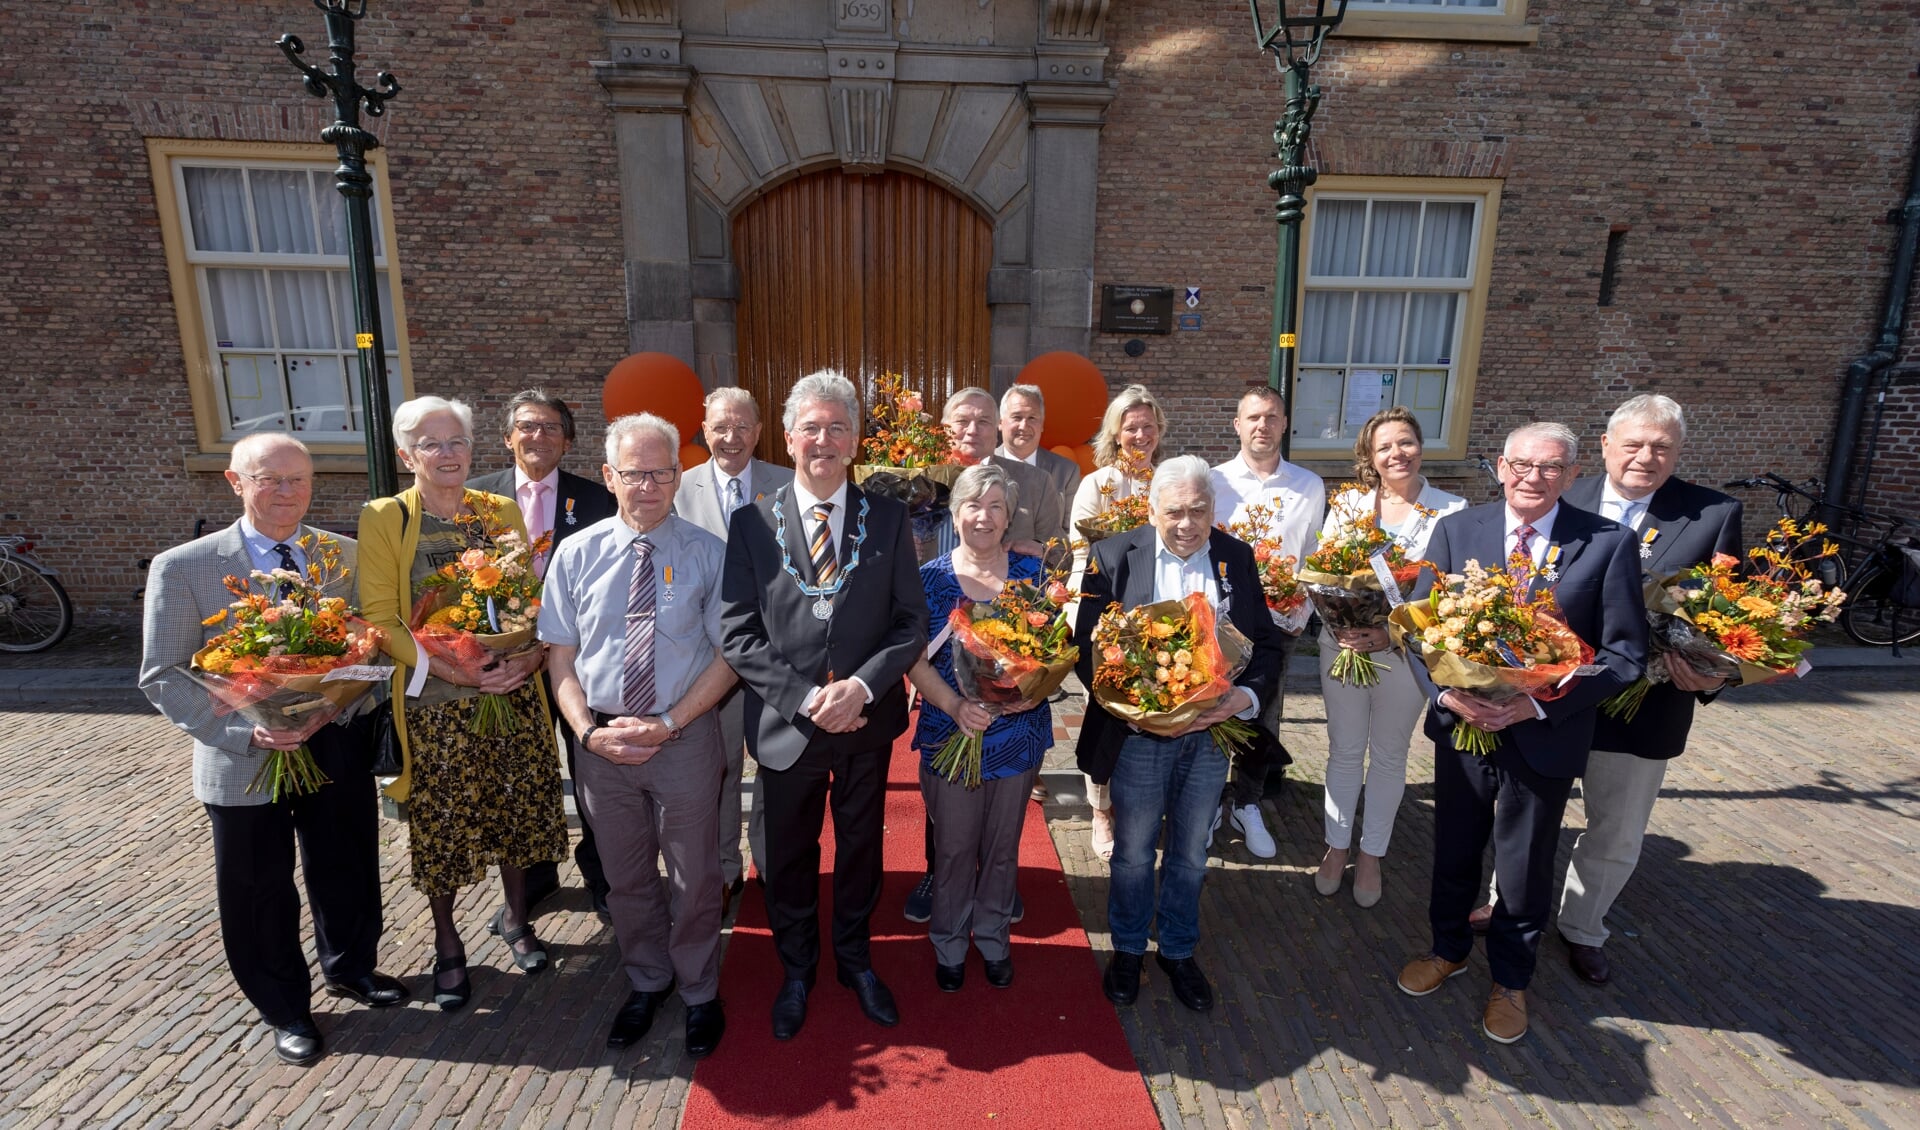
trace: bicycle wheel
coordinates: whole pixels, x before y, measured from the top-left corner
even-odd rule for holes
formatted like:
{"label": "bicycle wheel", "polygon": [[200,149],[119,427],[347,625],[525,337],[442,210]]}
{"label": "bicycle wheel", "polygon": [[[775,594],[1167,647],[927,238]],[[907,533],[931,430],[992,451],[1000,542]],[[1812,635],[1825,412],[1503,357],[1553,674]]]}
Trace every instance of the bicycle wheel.
{"label": "bicycle wheel", "polygon": [[35,652],[51,648],[66,636],[72,625],[72,608],[70,600],[57,578],[43,574],[12,557],[0,557],[0,652]]}
{"label": "bicycle wheel", "polygon": [[1887,647],[1897,643],[1904,648],[1920,641],[1920,608],[1902,606],[1891,598],[1895,577],[1878,562],[1867,565],[1847,581],[1848,600],[1839,617],[1840,627],[1853,639],[1868,646]]}

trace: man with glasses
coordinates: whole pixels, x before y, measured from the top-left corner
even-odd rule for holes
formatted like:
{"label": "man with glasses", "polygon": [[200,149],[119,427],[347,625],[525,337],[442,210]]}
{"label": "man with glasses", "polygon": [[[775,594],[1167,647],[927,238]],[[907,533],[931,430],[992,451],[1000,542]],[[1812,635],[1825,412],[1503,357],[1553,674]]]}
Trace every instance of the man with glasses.
{"label": "man with glasses", "polygon": [[[310,1011],[312,987],[300,937],[300,901],[294,878],[296,839],[302,859],[317,949],[328,992],[377,1009],[406,1002],[408,989],[375,969],[375,951],[383,926],[376,806],[369,737],[358,723],[311,725],[290,732],[259,728],[235,713],[217,717],[207,692],[180,671],[221,627],[206,621],[234,600],[224,580],[282,568],[304,571],[320,531],[304,523],[312,493],[313,464],[305,446],[285,433],[253,433],[235,443],[226,476],[244,511],[234,525],[163,553],[152,564],[146,596],[140,687],[162,714],[193,739],[193,791],[210,820],[221,937],[234,980],[275,1033],[275,1054],[291,1064],[306,1065],[322,1055],[323,1039]],[[329,783],[276,804],[250,786],[268,749],[295,749],[305,743]],[[349,572],[338,595],[353,599],[354,539],[331,535]]]}
{"label": "man with glasses", "polygon": [[[559,468],[576,435],[572,410],[562,398],[538,387],[519,391],[506,403],[504,443],[515,459],[512,467],[470,480],[472,488],[517,499],[531,539],[550,532],[553,541],[546,555],[535,558],[535,573],[543,575],[552,555],[569,536],[617,513],[615,499],[604,485]],[[594,832],[583,810],[580,814],[581,835],[574,856],[596,912],[607,915],[606,883],[596,846]],[[527,869],[528,903],[530,908],[558,890],[557,864],[541,863]],[[562,718],[570,778],[574,774],[577,758],[572,731]]]}
{"label": "man with glasses", "polygon": [[[706,398],[703,434],[712,458],[683,472],[674,500],[674,512],[725,541],[731,513],[793,482],[793,471],[755,457],[761,431],[760,407],[752,394],[736,385],[715,388]],[[744,756],[744,693],[736,687],[721,702],[719,717],[728,770],[721,788],[719,842],[723,894],[722,916],[742,888],[745,866],[740,845]],[[765,877],[764,805],[756,801],[751,810],[749,841],[754,860],[760,864],[762,882]]]}
{"label": "man with glasses", "polygon": [[[1436,687],[1422,663],[1411,663],[1412,672],[1430,701],[1424,729],[1435,744],[1435,857],[1429,908],[1431,950],[1405,965],[1397,984],[1408,995],[1426,996],[1465,970],[1474,940],[1469,918],[1481,887],[1481,859],[1491,836],[1500,895],[1487,932],[1487,951],[1493,987],[1483,1012],[1482,1029],[1494,1041],[1513,1044],[1528,1031],[1526,992],[1550,907],[1554,853],[1571,782],[1584,772],[1594,733],[1596,707],[1639,677],[1646,659],[1647,631],[1635,534],[1627,527],[1559,502],[1577,472],[1578,440],[1560,423],[1535,423],[1509,433],[1498,468],[1505,500],[1450,513],[1436,522],[1426,555],[1440,573],[1460,573],[1470,561],[1498,570],[1515,554],[1531,563],[1535,591],[1552,590],[1567,626],[1594,650],[1595,671],[1575,680],[1563,696],[1543,702],[1524,694],[1498,701],[1469,691]],[[1478,756],[1454,747],[1451,730],[1461,720],[1496,734],[1499,743],[1490,755]],[[1414,599],[1424,598],[1434,585],[1430,576],[1415,589]]]}
{"label": "man with glasses", "polygon": [[735,511],[730,521],[724,586],[723,653],[746,687],[747,745],[759,765],[760,795],[766,806],[766,892],[769,919],[785,977],[771,1013],[775,1039],[791,1039],[802,1029],[819,959],[819,844],[825,808],[831,803],[836,840],[833,885],[833,951],[839,981],[853,990],[866,1017],[887,1028],[899,1022],[895,999],[871,969],[870,919],[881,889],[884,797],[892,743],[907,727],[905,675],[926,646],[928,617],[906,505],[859,490],[846,477],[858,440],[859,401],[852,383],[835,372],[818,372],[798,380],[786,402],[783,421],[795,482]]}
{"label": "man with glasses", "polygon": [[[678,469],[679,436],[673,425],[650,413],[620,417],[608,430],[606,480],[619,499],[619,516],[596,524],[554,554],[539,619],[539,636],[551,646],[550,664],[559,707],[579,738],[577,786],[583,809],[598,827],[610,888],[608,900],[631,991],[608,1033],[608,1046],[622,1049],[644,1038],[660,1005],[676,983],[686,1007],[686,1053],[697,1060],[715,1051],[726,1024],[717,996],[722,908],[716,836],[724,755],[715,707],[736,681],[719,652],[723,542],[671,512]],[[656,860],[666,862],[665,898]]]}

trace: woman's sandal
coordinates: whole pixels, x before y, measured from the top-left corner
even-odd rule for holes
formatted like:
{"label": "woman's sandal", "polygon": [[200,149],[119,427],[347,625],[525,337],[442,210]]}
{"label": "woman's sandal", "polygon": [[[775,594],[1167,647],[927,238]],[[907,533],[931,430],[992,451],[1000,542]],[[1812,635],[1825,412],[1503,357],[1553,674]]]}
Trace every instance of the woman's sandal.
{"label": "woman's sandal", "polygon": [[[530,922],[511,930],[505,928],[506,907],[502,907],[496,914],[489,927],[490,932],[497,934],[508,947],[510,955],[517,968],[530,975],[540,973],[548,967],[549,959]],[[531,938],[533,943],[532,948],[524,953],[516,947],[516,943]]]}
{"label": "woman's sandal", "polygon": [[[467,964],[466,956],[463,951],[451,956],[440,956],[436,951],[432,966],[433,981],[432,986],[434,1003],[447,1012],[462,1008],[468,1003],[471,993],[470,980],[466,972]],[[452,987],[444,987],[439,980],[439,975],[444,972],[456,971],[461,973],[458,983]]]}

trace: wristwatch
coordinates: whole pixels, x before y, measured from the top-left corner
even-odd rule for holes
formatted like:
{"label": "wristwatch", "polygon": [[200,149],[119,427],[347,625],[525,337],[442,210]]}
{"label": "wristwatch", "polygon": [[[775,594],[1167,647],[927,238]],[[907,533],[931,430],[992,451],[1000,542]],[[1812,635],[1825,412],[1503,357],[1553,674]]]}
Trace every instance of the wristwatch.
{"label": "wristwatch", "polygon": [[577,740],[581,748],[590,750],[590,738],[601,727],[597,725],[590,725],[579,733]]}
{"label": "wristwatch", "polygon": [[681,737],[681,730],[675,723],[669,712],[663,712],[657,715],[663,727],[669,732],[670,739],[677,740]]}

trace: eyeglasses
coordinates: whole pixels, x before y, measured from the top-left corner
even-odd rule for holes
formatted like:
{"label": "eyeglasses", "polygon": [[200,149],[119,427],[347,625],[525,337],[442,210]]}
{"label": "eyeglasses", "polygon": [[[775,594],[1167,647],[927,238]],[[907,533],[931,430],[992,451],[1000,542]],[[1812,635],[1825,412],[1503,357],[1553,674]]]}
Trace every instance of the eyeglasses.
{"label": "eyeglasses", "polygon": [[736,436],[744,436],[750,433],[758,425],[728,425],[724,426],[704,425],[706,431],[717,437],[732,438]]}
{"label": "eyeglasses", "polygon": [[237,472],[243,477],[260,487],[272,490],[303,490],[310,486],[312,481],[311,476],[286,476]]}
{"label": "eyeglasses", "polygon": [[559,437],[565,435],[565,424],[557,422],[517,421],[513,425],[513,431],[522,436],[528,437],[543,435]]}
{"label": "eyeglasses", "polygon": [[446,441],[431,440],[418,442],[411,445],[413,451],[430,458],[437,458],[444,454],[464,454],[471,451],[473,441],[468,437],[456,437]]}
{"label": "eyeglasses", "polygon": [[1551,481],[1559,479],[1568,469],[1568,464],[1559,462],[1537,462],[1529,460],[1508,458],[1503,456],[1503,460],[1509,469],[1520,479],[1525,479],[1537,470],[1544,480]]}
{"label": "eyeglasses", "polygon": [[614,472],[623,484],[630,486],[637,486],[648,479],[660,487],[672,484],[679,473],[679,467],[665,467],[654,469],[617,470]]}
{"label": "eyeglasses", "polygon": [[848,424],[836,422],[828,425],[808,424],[798,426],[794,430],[807,441],[818,441],[823,435],[837,442],[846,440],[851,434],[852,430]]}

